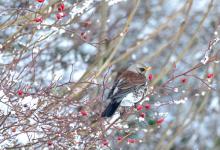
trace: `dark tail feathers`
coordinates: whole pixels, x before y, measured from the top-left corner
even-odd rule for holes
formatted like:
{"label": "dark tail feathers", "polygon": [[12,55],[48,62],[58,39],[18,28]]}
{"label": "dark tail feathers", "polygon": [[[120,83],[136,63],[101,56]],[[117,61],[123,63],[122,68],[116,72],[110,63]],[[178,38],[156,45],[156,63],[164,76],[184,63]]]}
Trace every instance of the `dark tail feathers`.
{"label": "dark tail feathers", "polygon": [[109,104],[104,111],[103,111],[101,116],[104,117],[110,117],[114,114],[121,102],[120,100],[120,102],[114,101],[110,102]]}

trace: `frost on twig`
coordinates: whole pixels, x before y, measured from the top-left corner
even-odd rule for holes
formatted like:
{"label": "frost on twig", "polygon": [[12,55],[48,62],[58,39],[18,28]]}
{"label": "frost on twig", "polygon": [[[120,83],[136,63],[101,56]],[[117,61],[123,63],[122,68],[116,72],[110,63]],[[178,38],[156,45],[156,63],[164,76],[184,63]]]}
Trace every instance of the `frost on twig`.
{"label": "frost on twig", "polygon": [[208,48],[205,53],[204,57],[202,58],[201,63],[205,65],[208,61],[212,51],[213,51],[214,46],[219,42],[220,38],[218,36],[218,31],[215,31],[214,35],[215,33],[215,37],[214,40],[210,41]]}

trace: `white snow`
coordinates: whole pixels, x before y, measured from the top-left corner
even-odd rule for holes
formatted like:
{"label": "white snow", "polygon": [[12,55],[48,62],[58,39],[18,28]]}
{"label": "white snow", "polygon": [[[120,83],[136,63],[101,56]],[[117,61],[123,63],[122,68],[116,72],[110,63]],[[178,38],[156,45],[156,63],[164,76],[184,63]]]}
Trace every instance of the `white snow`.
{"label": "white snow", "polygon": [[10,106],[8,102],[8,98],[1,89],[0,92],[0,114],[3,113],[5,115],[7,115],[11,110]]}
{"label": "white snow", "polygon": [[28,97],[20,98],[19,103],[23,105],[27,105],[28,107],[32,109],[36,109],[37,108],[38,98],[34,98],[31,96],[26,96]]}

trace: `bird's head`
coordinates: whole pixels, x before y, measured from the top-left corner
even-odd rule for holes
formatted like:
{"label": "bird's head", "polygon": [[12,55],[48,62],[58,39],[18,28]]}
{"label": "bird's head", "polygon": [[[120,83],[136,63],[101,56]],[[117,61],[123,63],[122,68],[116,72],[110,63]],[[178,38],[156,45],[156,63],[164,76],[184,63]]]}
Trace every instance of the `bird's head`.
{"label": "bird's head", "polygon": [[147,71],[151,70],[152,68],[153,67],[142,65],[144,64],[133,64],[135,65],[131,65],[128,69],[128,70],[141,74],[145,75]]}

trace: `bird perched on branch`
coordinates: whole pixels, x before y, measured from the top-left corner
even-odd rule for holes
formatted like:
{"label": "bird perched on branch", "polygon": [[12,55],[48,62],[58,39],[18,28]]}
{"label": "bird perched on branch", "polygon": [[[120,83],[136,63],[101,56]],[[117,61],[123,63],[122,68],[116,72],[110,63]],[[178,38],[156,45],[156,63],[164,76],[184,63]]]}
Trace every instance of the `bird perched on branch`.
{"label": "bird perched on branch", "polygon": [[107,99],[109,99],[111,100],[107,107],[106,108],[102,113],[101,116],[104,117],[109,117],[113,116],[113,115],[119,106],[120,104],[124,106],[129,106],[132,102],[133,104],[140,100],[140,99],[135,101],[135,100],[131,102],[132,99],[136,99],[133,97],[137,97],[141,92],[143,96],[143,93],[147,80],[145,75],[147,71],[151,70],[151,67],[145,66],[141,64],[136,64],[129,67],[129,68],[121,73],[118,74],[113,84],[112,88],[109,93]]}

